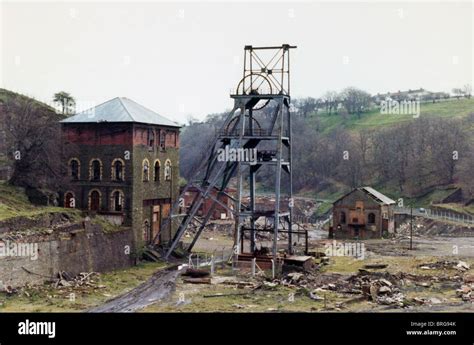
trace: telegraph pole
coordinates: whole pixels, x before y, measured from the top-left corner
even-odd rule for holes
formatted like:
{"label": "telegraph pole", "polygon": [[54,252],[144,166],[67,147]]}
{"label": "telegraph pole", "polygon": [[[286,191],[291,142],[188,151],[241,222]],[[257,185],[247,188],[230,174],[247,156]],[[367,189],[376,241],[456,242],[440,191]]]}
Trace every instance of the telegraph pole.
{"label": "telegraph pole", "polygon": [[413,217],[413,205],[410,205],[410,250],[413,250]]}

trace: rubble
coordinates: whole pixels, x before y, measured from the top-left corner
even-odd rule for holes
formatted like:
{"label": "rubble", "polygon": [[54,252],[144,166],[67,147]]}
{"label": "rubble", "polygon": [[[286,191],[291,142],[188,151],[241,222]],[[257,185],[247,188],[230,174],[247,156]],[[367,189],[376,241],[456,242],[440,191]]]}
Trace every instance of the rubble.
{"label": "rubble", "polygon": [[470,267],[467,263],[463,261],[443,260],[442,261],[438,261],[433,263],[430,263],[422,264],[418,266],[420,269],[427,270],[452,269],[456,269],[460,271],[466,271],[470,269]]}
{"label": "rubble", "polygon": [[95,288],[101,288],[105,286],[97,285],[93,278],[99,274],[95,272],[88,272],[90,273],[82,272],[77,275],[78,276],[73,276],[67,272],[63,271],[59,271],[56,279],[53,283],[54,288],[58,288],[59,289],[63,287],[80,287],[85,286]]}

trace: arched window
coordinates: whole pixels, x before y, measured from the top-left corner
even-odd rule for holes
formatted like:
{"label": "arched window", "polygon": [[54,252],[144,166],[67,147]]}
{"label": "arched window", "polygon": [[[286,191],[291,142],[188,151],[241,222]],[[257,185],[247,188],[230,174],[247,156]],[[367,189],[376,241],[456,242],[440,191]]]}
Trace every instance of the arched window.
{"label": "arched window", "polygon": [[119,190],[116,190],[111,193],[111,207],[112,211],[120,212],[121,211],[124,209],[124,197],[123,192]]}
{"label": "arched window", "polygon": [[124,172],[125,168],[124,161],[120,159],[116,158],[118,159],[114,159],[112,163],[112,180],[117,181],[123,181],[124,179]]}
{"label": "arched window", "polygon": [[98,181],[101,180],[102,174],[102,164],[100,160],[98,159],[92,159],[90,165],[90,179],[94,181]]}
{"label": "arched window", "polygon": [[98,211],[100,210],[101,196],[99,191],[97,190],[92,190],[89,194],[89,209],[93,211]]}
{"label": "arched window", "polygon": [[375,214],[373,213],[369,213],[368,216],[368,224],[374,224],[375,222]]}
{"label": "arched window", "polygon": [[154,180],[155,182],[159,182],[160,180],[160,161],[158,160],[156,160],[154,164]]}
{"label": "arched window", "polygon": [[64,207],[67,208],[74,208],[76,207],[74,193],[72,192],[67,192],[65,193],[64,202]]}
{"label": "arched window", "polygon": [[79,160],[74,158],[75,159],[71,159],[69,163],[70,169],[70,176],[72,180],[78,180],[80,175],[80,171],[79,169],[80,165]]}
{"label": "arched window", "polygon": [[346,222],[346,215],[344,211],[343,210],[340,214],[340,222],[341,224],[345,224]]}
{"label": "arched window", "polygon": [[149,161],[146,159],[144,159],[143,162],[142,177],[143,181],[149,181]]}
{"label": "arched window", "polygon": [[164,174],[164,178],[166,181],[171,180],[171,161],[169,160],[167,160],[165,164]]}

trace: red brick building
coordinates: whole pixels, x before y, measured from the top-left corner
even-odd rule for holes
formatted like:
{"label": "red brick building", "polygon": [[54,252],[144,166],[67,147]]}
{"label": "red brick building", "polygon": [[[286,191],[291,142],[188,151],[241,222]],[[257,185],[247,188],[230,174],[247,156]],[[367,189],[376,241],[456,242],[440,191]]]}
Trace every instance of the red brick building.
{"label": "red brick building", "polygon": [[[336,238],[357,238],[362,239],[375,238],[379,238],[387,234],[393,233],[395,228],[394,223],[394,211],[395,201],[370,187],[360,187],[352,191],[335,201],[333,205],[333,225],[332,230]],[[333,237],[331,232],[330,237]]]}
{"label": "red brick building", "polygon": [[[217,198],[218,190],[213,188],[212,193],[213,197],[218,199],[222,204],[226,205],[229,209],[228,209],[217,203],[215,205],[210,220],[226,219],[233,219],[233,215],[230,209],[234,209],[234,200],[230,197],[224,194],[222,194]],[[187,211],[191,205],[193,200],[197,193],[197,191],[193,186],[184,194],[184,205]],[[201,205],[198,211],[198,216],[202,216],[207,214],[211,208],[213,203],[212,199],[206,199]],[[233,197],[237,191],[232,188],[226,188],[225,193]]]}

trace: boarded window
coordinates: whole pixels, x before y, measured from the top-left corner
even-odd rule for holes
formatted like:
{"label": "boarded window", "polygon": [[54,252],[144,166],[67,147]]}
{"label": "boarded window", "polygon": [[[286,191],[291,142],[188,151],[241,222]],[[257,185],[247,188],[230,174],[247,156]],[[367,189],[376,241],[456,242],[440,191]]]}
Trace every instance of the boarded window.
{"label": "boarded window", "polygon": [[70,161],[70,174],[72,179],[74,180],[78,180],[79,178],[79,164],[78,160],[74,159]]}
{"label": "boarded window", "polygon": [[156,161],[154,165],[154,180],[155,182],[159,182],[160,180],[160,162],[158,161]]}
{"label": "boarded window", "polygon": [[101,179],[101,165],[99,161],[98,160],[94,160],[92,163],[92,180],[94,180],[96,181]]}
{"label": "boarded window", "polygon": [[345,212],[342,211],[340,214],[340,222],[341,224],[345,224],[346,222],[346,216]]}
{"label": "boarded window", "polygon": [[368,223],[370,224],[374,224],[375,222],[375,214],[373,213],[369,213],[368,216]]}
{"label": "boarded window", "polygon": [[123,171],[124,167],[122,162],[118,160],[114,162],[114,180],[118,181],[122,181],[123,179]]}
{"label": "boarded window", "polygon": [[166,181],[171,180],[171,162],[168,160],[165,165],[164,176]]}

